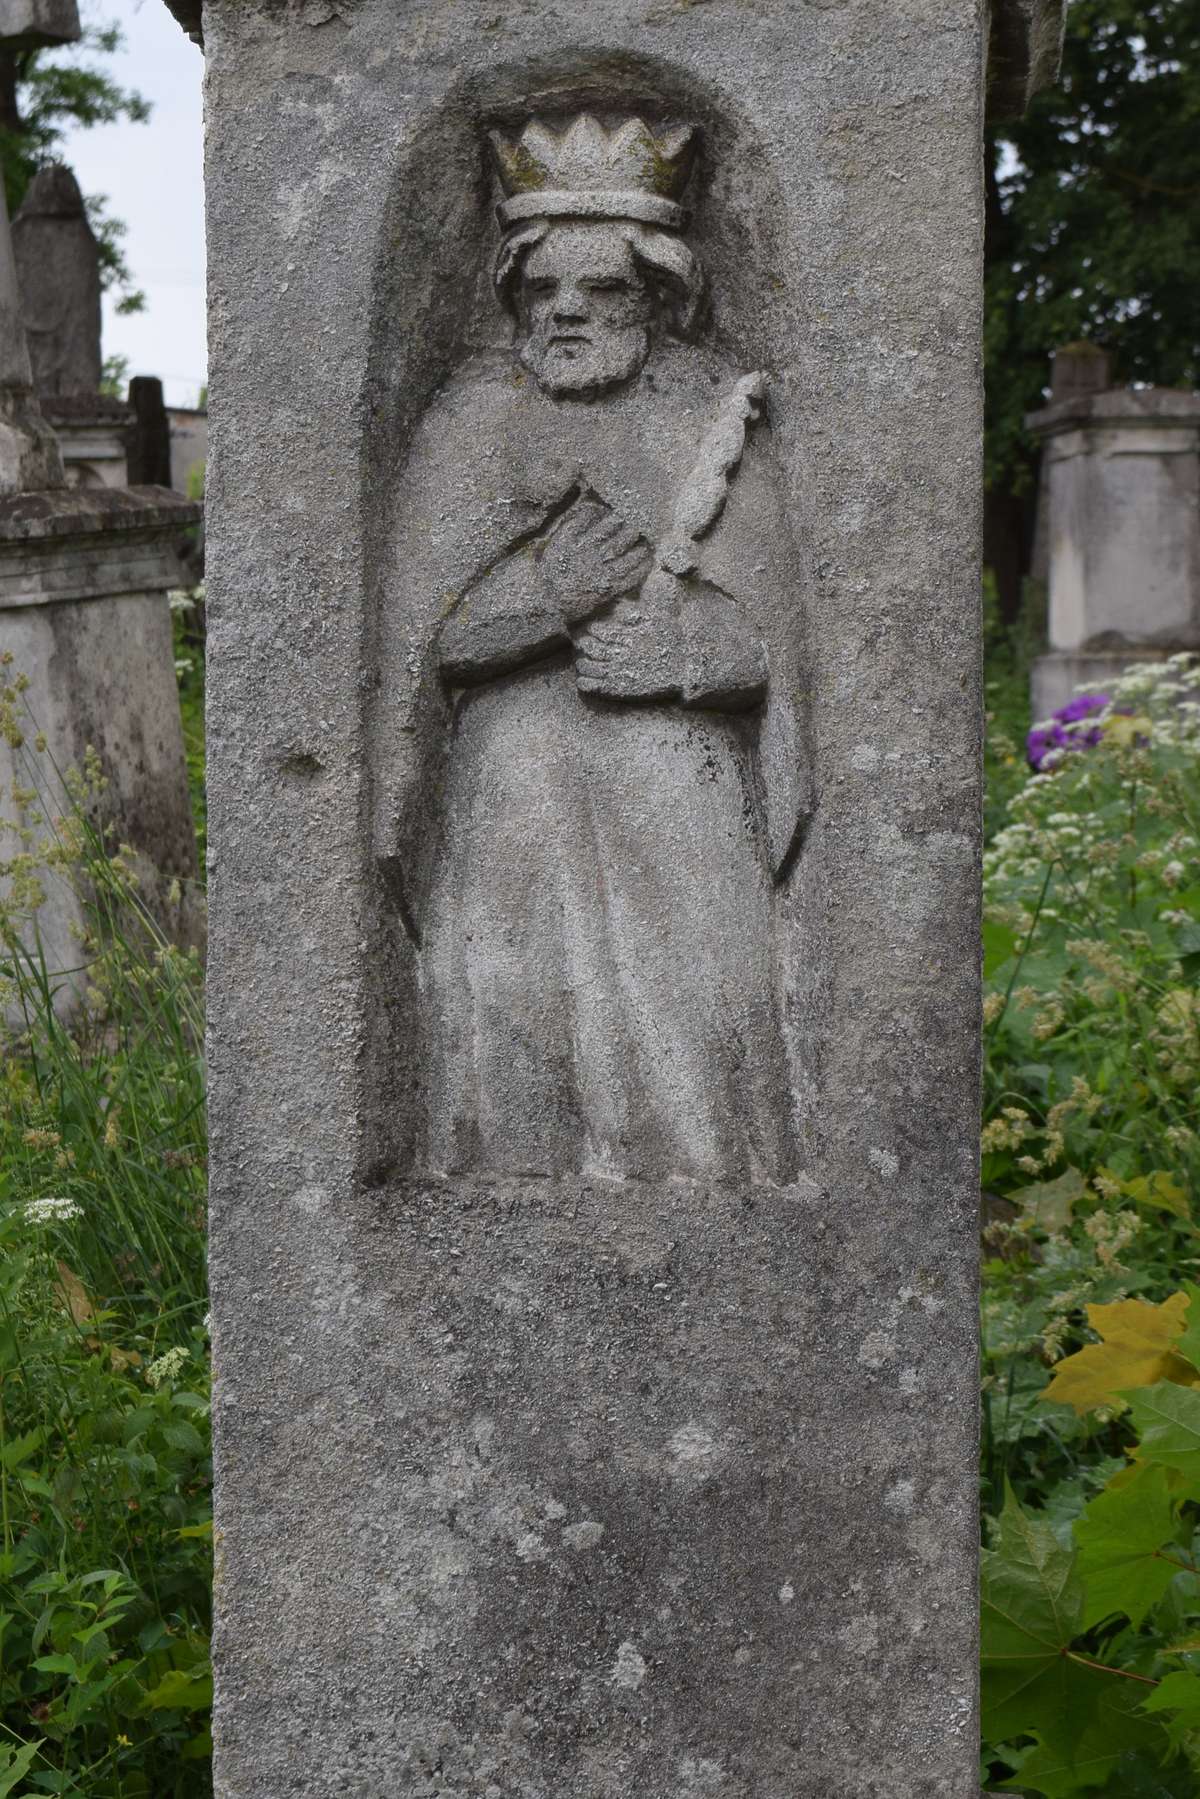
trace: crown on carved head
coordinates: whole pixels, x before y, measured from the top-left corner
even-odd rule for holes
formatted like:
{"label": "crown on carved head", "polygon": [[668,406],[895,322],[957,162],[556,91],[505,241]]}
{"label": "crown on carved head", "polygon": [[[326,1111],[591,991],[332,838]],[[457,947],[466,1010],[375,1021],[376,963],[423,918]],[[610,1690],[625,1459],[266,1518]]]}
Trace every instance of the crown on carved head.
{"label": "crown on carved head", "polygon": [[640,118],[631,117],[609,131],[593,116],[584,112],[559,133],[537,119],[529,122],[515,139],[496,132],[489,134],[506,198],[497,208],[497,217],[505,228],[530,218],[629,219],[679,229],[687,216],[679,200],[688,176],[695,128],[684,126],[657,133]]}

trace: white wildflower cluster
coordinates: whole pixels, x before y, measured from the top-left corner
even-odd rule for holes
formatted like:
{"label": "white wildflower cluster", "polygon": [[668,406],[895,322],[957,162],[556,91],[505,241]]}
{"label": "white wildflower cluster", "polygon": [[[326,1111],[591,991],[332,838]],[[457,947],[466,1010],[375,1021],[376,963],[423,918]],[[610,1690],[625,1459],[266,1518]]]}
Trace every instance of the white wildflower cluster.
{"label": "white wildflower cluster", "polygon": [[[1108,704],[1058,729],[1070,739],[1087,736],[1091,748],[1060,750],[1031,775],[1008,804],[1012,822],[998,833],[984,855],[984,874],[989,904],[1015,897],[1014,887],[1028,897],[1052,870],[1058,871],[1042,915],[1049,920],[1092,899],[1119,863],[1135,868],[1162,889],[1163,904],[1169,907],[1171,893],[1195,882],[1200,855],[1194,836],[1185,830],[1139,851],[1128,822],[1120,822],[1116,808],[1116,784],[1123,777],[1110,751],[1148,749],[1165,753],[1166,765],[1190,780],[1190,764],[1200,779],[1200,656],[1185,651],[1162,662],[1134,665],[1114,683],[1093,683],[1079,691],[1104,696]],[[1138,809],[1166,816],[1172,809],[1172,799],[1146,787],[1143,776]]]}
{"label": "white wildflower cluster", "polygon": [[27,1202],[24,1208],[24,1218],[30,1225],[40,1226],[70,1222],[83,1217],[83,1209],[69,1196],[46,1196]]}
{"label": "white wildflower cluster", "polygon": [[145,1377],[149,1385],[156,1390],[166,1382],[174,1379],[189,1360],[189,1352],[185,1347],[177,1346],[168,1350],[148,1365],[145,1372]]}
{"label": "white wildflower cluster", "polygon": [[1056,811],[1044,819],[1021,817],[1017,808],[1033,783],[1047,777],[1034,776],[1009,807],[1017,815],[1012,823],[998,832],[984,856],[984,878],[990,881],[1032,880],[1044,875],[1048,863],[1060,863],[1087,868],[1103,862],[1104,858],[1095,852],[1110,839],[1106,823],[1099,813],[1083,811],[1071,814]]}

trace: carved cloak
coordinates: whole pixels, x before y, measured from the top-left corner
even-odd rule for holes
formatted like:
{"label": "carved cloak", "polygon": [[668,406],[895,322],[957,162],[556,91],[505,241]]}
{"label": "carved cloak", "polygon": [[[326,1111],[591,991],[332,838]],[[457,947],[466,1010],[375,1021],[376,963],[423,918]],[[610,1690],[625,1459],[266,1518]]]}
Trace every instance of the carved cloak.
{"label": "carved cloak", "polygon": [[652,544],[663,542],[702,437],[738,376],[701,350],[668,343],[624,389],[592,401],[548,397],[510,355],[469,363],[433,403],[417,431],[403,472],[383,596],[373,734],[376,846],[419,956],[428,1085],[424,1160],[433,1168],[535,1174],[587,1171],[632,1177],[784,1179],[794,1164],[792,1101],[775,995],[770,889],[792,858],[807,807],[808,776],[798,674],[800,572],[760,424],[752,429],[723,512],[700,546],[697,575],[730,598],[767,649],[766,702],[748,715],[582,698],[567,651],[461,692],[448,689],[438,669],[438,633],[482,574],[539,531],[573,490],[592,490]]}

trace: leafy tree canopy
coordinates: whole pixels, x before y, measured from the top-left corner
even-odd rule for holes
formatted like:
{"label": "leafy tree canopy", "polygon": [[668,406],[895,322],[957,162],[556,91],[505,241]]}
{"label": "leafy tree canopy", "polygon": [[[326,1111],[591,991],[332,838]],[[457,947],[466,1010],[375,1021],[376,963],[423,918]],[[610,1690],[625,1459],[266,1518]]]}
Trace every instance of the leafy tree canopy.
{"label": "leafy tree canopy", "polygon": [[1018,493],[1032,479],[1031,447],[1022,426],[1023,413],[1041,404],[1052,349],[1082,338],[1111,351],[1115,381],[1200,387],[1200,0],[1072,0],[1061,83],[1037,99],[1026,117],[994,131],[989,142],[986,347],[988,378],[988,486]]}
{"label": "leafy tree canopy", "polygon": [[[93,24],[85,27],[80,41],[64,50],[17,52],[0,47],[0,158],[10,216],[16,211],[37,168],[55,158],[67,129],[112,123],[124,119],[142,123],[150,117],[150,105],[140,94],[116,84],[95,59],[114,55],[124,44],[120,28]],[[140,311],[145,297],[134,289],[122,246],[124,223],[110,215],[106,198],[87,196],[88,214],[99,244],[102,285],[120,291],[119,311]]]}

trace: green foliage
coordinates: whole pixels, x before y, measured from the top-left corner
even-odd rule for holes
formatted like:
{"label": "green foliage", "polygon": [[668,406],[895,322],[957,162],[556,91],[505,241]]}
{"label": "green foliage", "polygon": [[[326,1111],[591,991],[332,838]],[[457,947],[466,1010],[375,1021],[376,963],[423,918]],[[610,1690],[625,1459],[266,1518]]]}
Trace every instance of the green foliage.
{"label": "green foliage", "polygon": [[1030,724],[1030,670],[1043,634],[1044,595],[1031,583],[1026,583],[1026,601],[1016,621],[1009,626],[1001,618],[994,582],[986,577],[984,588],[985,700],[988,724],[986,751],[985,837],[990,840],[1006,821],[1008,801],[1019,791],[1027,774],[1025,743]]}
{"label": "green foliage", "polygon": [[985,1784],[1035,1794],[1186,1799],[1200,1784],[1200,1288],[1200,1245],[1192,1215],[1200,1181],[1194,1097],[1200,1084],[1200,670],[1183,658],[1127,675],[1094,748],[1064,753],[1046,775],[1008,775],[1007,823],[995,831],[985,859],[985,1020],[984,1505],[997,1521],[984,1560]]}
{"label": "green foliage", "polygon": [[987,472],[989,484],[1017,492],[1031,477],[1030,445],[1022,425],[1023,414],[1041,404],[1051,350],[1082,338],[1102,343],[1114,354],[1116,379],[1186,387],[1200,386],[1200,310],[1196,304],[1196,271],[1200,263],[1200,0],[1074,0],[1069,10],[1062,80],[1035,101],[1027,116],[993,134],[989,147],[986,345],[988,380]]}
{"label": "green foliage", "polygon": [[[1107,1484],[1072,1520],[1047,1509],[1039,1516],[1025,1511],[1009,1488],[982,1566],[983,1708],[989,1778],[1055,1798],[1101,1791],[1122,1793],[1125,1769],[1168,1769],[1176,1760],[1200,1775],[1200,1645],[1193,1626],[1200,1617],[1200,1571],[1195,1560],[1200,1508],[1200,1463],[1193,1458],[1200,1431],[1200,1391],[1196,1386],[1161,1382],[1130,1393],[1131,1421],[1141,1438],[1125,1430],[1126,1463],[1118,1463]],[[1196,1300],[1182,1295],[1173,1349],[1177,1350]],[[1200,1369],[1186,1370],[1188,1381],[1200,1382]]]}
{"label": "green foliage", "polygon": [[1116,1612],[1124,1614],[1137,1627],[1163,1596],[1174,1575],[1176,1566],[1159,1554],[1175,1537],[1174,1509],[1166,1470],[1160,1465],[1138,1467],[1131,1476],[1094,1498],[1074,1527],[1079,1553],[1076,1566],[1086,1595],[1080,1626],[1088,1630]]}
{"label": "green foliage", "polygon": [[[67,128],[97,126],[125,119],[144,123],[151,113],[145,98],[113,81],[99,60],[117,53],[124,41],[117,26],[86,25],[80,43],[55,51],[16,52],[0,49],[0,159],[10,216],[17,210],[36,169],[57,156]],[[134,288],[122,247],[125,225],[111,216],[104,196],[87,196],[88,215],[99,245],[102,286],[120,290],[119,312],[141,311],[145,297]]]}
{"label": "green foliage", "polygon": [[174,621],[175,664],[180,696],[181,718],[188,769],[190,794],[196,830],[198,861],[203,871],[207,848],[205,720],[205,671],[204,584],[174,592],[170,597]]}
{"label": "green foliage", "polygon": [[1052,772],[1028,777],[1009,805],[1010,823],[996,835],[985,857],[985,973],[988,978],[984,1186],[1013,1197],[1029,1183],[1074,1168],[1087,1175],[1093,1193],[1110,1202],[1129,1200],[1149,1216],[1173,1212],[1182,1225],[1200,1166],[1200,1143],[1193,1128],[1200,1060],[1200,1013],[1191,958],[1200,939],[1200,709],[1200,669],[1186,657],[1129,674],[1119,683],[1114,707],[1100,717],[1105,741],[1095,749],[1063,754]]}
{"label": "green foliage", "polygon": [[128,357],[120,354],[113,354],[105,357],[103,361],[99,391],[107,397],[124,400],[128,392],[130,361]]}
{"label": "green foliage", "polygon": [[[92,821],[103,774],[59,775],[22,712],[21,682],[9,676],[0,690],[0,729],[26,759],[28,785],[15,796],[22,823],[8,831],[0,866],[10,897],[0,912],[0,993],[7,1016],[23,1021],[0,1062],[0,1732],[11,1751],[0,1759],[0,1790],[81,1799],[202,1799],[211,1792],[208,1733],[211,1548],[208,1351],[205,1309],[204,1118],[201,973],[197,959],[167,943],[140,897],[130,856],[107,844]],[[75,999],[47,965],[38,930],[41,895],[55,882],[69,882],[83,909]]]}

